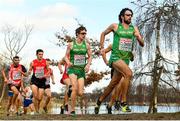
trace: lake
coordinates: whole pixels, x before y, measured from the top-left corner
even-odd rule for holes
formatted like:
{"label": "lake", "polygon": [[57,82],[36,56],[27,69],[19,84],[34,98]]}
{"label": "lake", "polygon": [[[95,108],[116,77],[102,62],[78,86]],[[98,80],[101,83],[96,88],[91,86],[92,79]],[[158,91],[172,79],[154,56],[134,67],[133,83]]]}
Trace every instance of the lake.
{"label": "lake", "polygon": [[[180,110],[180,106],[173,106],[175,105],[170,106],[166,106],[162,105],[164,106],[158,106],[158,113],[170,113],[179,112]],[[130,113],[147,113],[148,111],[149,106],[145,106],[131,105],[130,108],[133,111]],[[59,114],[60,112],[60,106],[55,104],[52,108],[51,110],[51,114]],[[107,114],[106,105],[101,105],[100,109],[99,114]],[[87,109],[87,114],[94,114],[94,106],[89,106]],[[112,113],[115,114],[122,114],[125,113],[120,111],[114,110],[114,107],[112,107]],[[80,108],[81,107],[76,107],[76,113],[78,114],[82,114]],[[85,112],[85,110],[82,111]]]}

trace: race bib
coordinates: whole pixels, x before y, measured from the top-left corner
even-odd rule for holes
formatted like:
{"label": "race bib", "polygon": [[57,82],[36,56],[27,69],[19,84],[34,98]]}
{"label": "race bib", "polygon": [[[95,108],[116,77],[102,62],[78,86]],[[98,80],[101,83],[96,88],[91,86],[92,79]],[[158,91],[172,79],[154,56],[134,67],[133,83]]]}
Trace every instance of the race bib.
{"label": "race bib", "polygon": [[18,71],[13,71],[12,78],[13,76],[13,80],[17,80],[21,79],[21,73]]}
{"label": "race bib", "polygon": [[35,73],[35,77],[38,78],[43,78],[44,76],[44,67],[37,67]]}
{"label": "race bib", "polygon": [[85,65],[85,55],[74,55],[74,65]]}
{"label": "race bib", "polygon": [[128,51],[132,51],[132,39],[122,38],[120,38],[119,43],[119,50]]}

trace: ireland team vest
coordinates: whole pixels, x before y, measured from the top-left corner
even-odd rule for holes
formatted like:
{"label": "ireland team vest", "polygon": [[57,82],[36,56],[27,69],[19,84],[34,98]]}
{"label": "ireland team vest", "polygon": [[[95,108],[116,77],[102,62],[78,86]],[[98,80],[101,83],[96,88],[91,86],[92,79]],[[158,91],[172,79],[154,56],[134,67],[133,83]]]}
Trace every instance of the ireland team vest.
{"label": "ireland team vest", "polygon": [[124,29],[124,28],[121,23],[120,25],[119,23],[117,31],[114,32],[113,43],[112,47],[112,51],[110,59],[111,63],[112,62],[116,61],[120,59],[124,60],[125,59],[130,59],[132,56],[132,52],[134,40],[134,28],[131,24],[128,29]]}
{"label": "ireland team vest", "polygon": [[86,42],[84,41],[80,44],[78,44],[75,40],[73,42],[73,46],[71,50],[70,51],[70,61],[73,65],[73,67],[82,68],[84,68],[86,64],[86,57],[87,51]]}

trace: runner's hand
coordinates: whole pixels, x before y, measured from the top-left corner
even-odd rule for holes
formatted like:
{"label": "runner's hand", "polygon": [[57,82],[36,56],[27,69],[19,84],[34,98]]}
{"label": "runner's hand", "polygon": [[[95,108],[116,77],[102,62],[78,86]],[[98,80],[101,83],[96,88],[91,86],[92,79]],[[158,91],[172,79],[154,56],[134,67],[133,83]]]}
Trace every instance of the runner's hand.
{"label": "runner's hand", "polygon": [[108,67],[109,63],[106,59],[105,63]]}
{"label": "runner's hand", "polygon": [[67,67],[71,67],[73,64],[70,62],[68,62],[67,65]]}
{"label": "runner's hand", "polygon": [[88,63],[85,67],[85,72],[88,73],[90,68],[90,65]]}
{"label": "runner's hand", "polygon": [[7,83],[8,81],[8,79],[6,77],[4,80],[4,83]]}
{"label": "runner's hand", "polygon": [[105,54],[105,49],[101,49],[100,51],[101,55]]}

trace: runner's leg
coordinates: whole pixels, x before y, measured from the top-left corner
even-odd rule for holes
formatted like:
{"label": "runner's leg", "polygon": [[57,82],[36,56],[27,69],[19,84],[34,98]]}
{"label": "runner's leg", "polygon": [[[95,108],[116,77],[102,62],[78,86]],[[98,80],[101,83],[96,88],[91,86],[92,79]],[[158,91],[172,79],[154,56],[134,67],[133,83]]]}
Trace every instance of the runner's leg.
{"label": "runner's leg", "polygon": [[70,74],[69,77],[71,81],[72,87],[71,101],[71,105],[72,111],[75,111],[76,102],[77,92],[77,76],[74,74]]}

